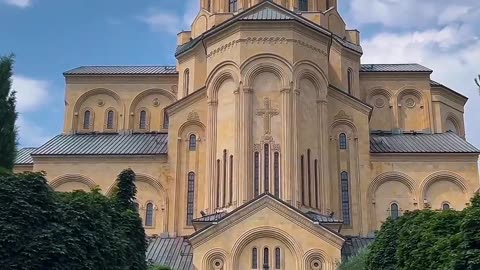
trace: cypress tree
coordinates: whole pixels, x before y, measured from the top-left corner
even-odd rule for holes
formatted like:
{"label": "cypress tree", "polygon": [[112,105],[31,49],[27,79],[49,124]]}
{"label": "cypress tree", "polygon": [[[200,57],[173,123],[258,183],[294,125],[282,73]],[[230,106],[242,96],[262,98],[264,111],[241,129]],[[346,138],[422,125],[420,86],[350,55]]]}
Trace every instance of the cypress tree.
{"label": "cypress tree", "polygon": [[135,172],[131,169],[124,169],[119,175],[117,179],[117,187],[116,198],[121,206],[127,208],[134,209],[134,203],[137,190],[135,183]]}
{"label": "cypress tree", "polygon": [[12,88],[12,70],[14,61],[12,55],[4,57],[0,57],[0,170],[3,169],[11,170],[13,168],[16,152],[16,144],[17,146],[15,122],[17,118],[17,114],[15,109],[16,103],[15,92]]}

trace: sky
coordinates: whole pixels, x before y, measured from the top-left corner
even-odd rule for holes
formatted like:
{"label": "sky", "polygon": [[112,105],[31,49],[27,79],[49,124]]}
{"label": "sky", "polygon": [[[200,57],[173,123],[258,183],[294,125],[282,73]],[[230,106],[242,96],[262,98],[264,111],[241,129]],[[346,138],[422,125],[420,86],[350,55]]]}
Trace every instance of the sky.
{"label": "sky", "polygon": [[[175,65],[174,51],[176,46],[176,32],[188,29],[198,10],[199,0],[172,1],[158,0],[0,0],[0,55],[14,53],[16,57],[13,81],[13,88],[17,91],[19,140],[20,147],[39,146],[55,135],[60,134],[63,127],[65,82],[61,73],[75,67],[85,65]],[[349,29],[355,28],[360,30],[364,52],[361,63],[419,63],[434,70],[432,78],[469,97],[466,109],[467,140],[480,147],[480,92],[473,80],[480,72],[480,0],[339,0],[339,9]]]}

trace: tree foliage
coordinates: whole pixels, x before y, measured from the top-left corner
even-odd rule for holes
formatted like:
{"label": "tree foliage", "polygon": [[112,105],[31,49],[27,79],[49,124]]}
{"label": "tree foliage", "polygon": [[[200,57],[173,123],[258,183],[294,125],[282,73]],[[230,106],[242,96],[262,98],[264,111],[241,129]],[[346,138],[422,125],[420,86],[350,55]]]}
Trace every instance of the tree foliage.
{"label": "tree foliage", "polygon": [[476,195],[471,201],[471,206],[461,211],[438,211],[426,210],[409,212],[397,219],[388,219],[382,226],[368,252],[366,258],[366,267],[358,269],[378,270],[395,269],[402,270],[425,269],[445,269],[466,270],[480,269],[480,196]]}
{"label": "tree foliage", "polygon": [[126,208],[134,209],[134,203],[137,191],[135,183],[135,172],[131,169],[126,169],[121,172],[117,178],[117,184],[116,197],[120,205]]}
{"label": "tree foliage", "polygon": [[361,270],[366,269],[367,258],[369,250],[370,249],[364,249],[360,251],[358,255],[348,259],[343,262],[342,263],[338,268],[340,270]]}
{"label": "tree foliage", "polygon": [[23,269],[27,270],[48,269],[78,269],[145,270],[147,267],[145,259],[146,243],[144,231],[138,214],[130,209],[125,209],[121,203],[114,198],[109,198],[102,195],[98,189],[90,192],[77,191],[70,193],[58,193],[51,190],[42,174],[38,173],[28,173],[16,175],[0,175],[0,264],[2,269]]}
{"label": "tree foliage", "polygon": [[0,57],[0,168],[5,168],[1,170],[10,170],[13,168],[16,152],[16,135],[15,122],[17,118],[17,114],[15,109],[16,103],[15,93],[12,89],[12,82],[11,80],[12,76],[13,62],[14,64],[13,56],[9,56],[5,57]]}

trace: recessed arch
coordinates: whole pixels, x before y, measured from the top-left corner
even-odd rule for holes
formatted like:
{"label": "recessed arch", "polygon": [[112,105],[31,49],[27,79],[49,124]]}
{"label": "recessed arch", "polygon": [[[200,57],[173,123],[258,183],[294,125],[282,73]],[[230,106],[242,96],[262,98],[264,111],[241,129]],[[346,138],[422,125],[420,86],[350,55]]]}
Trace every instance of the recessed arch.
{"label": "recessed arch", "polygon": [[357,129],[353,121],[346,119],[338,119],[331,124],[330,129],[330,136],[336,137],[339,135],[336,133],[341,133],[343,132],[334,132],[336,128],[343,126],[345,126],[349,128],[349,130],[344,130],[343,133],[346,133],[347,133],[348,137],[355,136],[356,138],[357,133]]}
{"label": "recessed arch", "polygon": [[305,60],[299,62],[295,64],[294,68],[294,72],[293,72],[295,80],[294,88],[301,91],[300,86],[300,82],[302,79],[306,79],[312,82],[312,83],[317,90],[317,98],[325,99],[327,94],[327,82],[328,80],[325,75],[323,71],[314,63],[310,61]]}
{"label": "recessed arch", "polygon": [[415,182],[411,177],[406,174],[401,172],[397,172],[393,171],[394,172],[386,172],[379,175],[371,182],[368,188],[367,194],[369,199],[373,199],[374,195],[374,194],[379,187],[383,184],[390,181],[394,181],[399,182],[405,185],[409,189],[412,194],[413,195],[417,194],[417,190],[416,187]]}
{"label": "recessed arch", "polygon": [[98,88],[87,91],[79,97],[75,103],[74,110],[74,112],[78,112],[82,104],[90,97],[95,95],[104,94],[110,96],[116,100],[118,105],[122,104],[121,103],[121,99],[119,95],[115,92],[106,88]]}
{"label": "recessed arch", "polygon": [[431,174],[425,178],[422,182],[420,186],[420,189],[419,200],[423,201],[425,199],[426,193],[429,187],[433,184],[438,181],[448,181],[454,184],[459,187],[464,194],[468,194],[470,190],[463,177],[453,172],[449,171],[440,171]]}
{"label": "recessed arch", "polygon": [[397,102],[399,103],[404,96],[407,95],[411,95],[416,97],[420,101],[420,105],[424,105],[425,100],[424,96],[420,91],[415,88],[411,86],[405,86],[399,90],[396,96]]}
{"label": "recessed arch", "polygon": [[[391,92],[387,90],[383,87],[373,87],[375,88],[371,88],[368,92],[367,99],[367,104],[374,96],[381,95],[385,97],[386,97],[390,104],[391,106],[393,96]],[[372,105],[371,103],[370,105]]]}
{"label": "recessed arch", "polygon": [[175,100],[177,100],[175,95],[171,92],[167,90],[159,88],[151,88],[153,89],[148,89],[143,91],[136,96],[133,100],[130,105],[129,112],[134,112],[137,105],[141,100],[150,95],[154,94],[158,94],[167,97],[172,103],[177,101]]}
{"label": "recessed arch", "polygon": [[[458,120],[457,116],[456,116],[452,113],[448,113],[448,114],[445,120],[445,129],[447,126],[448,121],[450,121],[452,123],[456,130],[453,132],[456,132],[458,135],[463,136],[463,128],[461,124],[461,121]],[[442,130],[442,132],[445,131],[449,131],[447,130]]]}
{"label": "recessed arch", "polygon": [[[203,258],[202,263],[203,266],[202,269],[211,269],[213,268],[213,264],[215,260],[222,260],[224,267],[228,260],[228,255],[226,251],[217,247],[206,252]],[[218,269],[225,269],[225,267],[221,268]]]}
{"label": "recessed arch", "polygon": [[[197,120],[189,120],[181,125],[178,131],[178,136],[181,137],[182,137],[187,129],[192,126],[196,126],[200,128],[204,133],[206,128],[205,125],[203,123]],[[197,136],[197,140],[200,134],[198,134],[194,132],[192,133],[193,132],[186,134],[188,135],[194,134]]]}
{"label": "recessed arch", "polygon": [[292,68],[289,62],[285,59],[277,55],[271,54],[257,54],[244,61],[244,62],[241,66],[242,78],[244,78],[245,84],[247,87],[251,87],[257,76],[258,75],[264,72],[268,72],[274,74],[278,78],[281,83],[281,87],[285,88],[289,88],[292,80],[291,76],[292,72]]}
{"label": "recessed arch", "polygon": [[[135,181],[138,182],[142,182],[147,183],[154,187],[156,191],[160,193],[164,199],[165,200],[167,200],[168,196],[168,195],[162,183],[155,179],[154,177],[147,174],[137,173],[135,173]],[[113,195],[113,190],[114,192],[117,183],[116,179],[110,186],[105,194],[109,196]]]}
{"label": "recessed arch", "polygon": [[309,249],[305,254],[303,258],[304,269],[307,270],[313,269],[311,268],[311,264],[314,260],[318,260],[324,265],[319,268],[320,269],[324,269],[328,263],[332,263],[333,259],[330,257],[328,255],[324,250],[318,249]]}
{"label": "recessed arch", "polygon": [[98,186],[96,184],[93,180],[86,176],[79,174],[67,174],[58,177],[49,182],[49,184],[54,190],[60,186],[66,183],[74,182],[78,182],[83,184],[90,188],[91,189],[93,189]]}
{"label": "recessed arch", "polygon": [[[234,82],[235,86],[238,86],[240,81],[238,75],[239,71],[238,66],[234,63],[230,61],[226,61],[218,65],[210,74],[206,81],[208,91],[207,95],[209,100],[217,100],[217,95],[220,88],[224,82],[230,79]],[[236,90],[234,88],[232,92]]]}

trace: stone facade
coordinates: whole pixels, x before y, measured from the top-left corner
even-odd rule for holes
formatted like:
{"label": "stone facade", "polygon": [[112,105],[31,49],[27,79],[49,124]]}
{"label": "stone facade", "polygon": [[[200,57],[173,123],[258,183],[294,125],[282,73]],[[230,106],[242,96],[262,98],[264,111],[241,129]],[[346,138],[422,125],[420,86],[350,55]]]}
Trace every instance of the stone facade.
{"label": "stone facade", "polygon": [[[191,236],[195,269],[262,269],[265,262],[273,269],[334,269],[340,258],[345,235],[370,235],[389,216],[427,207],[463,209],[479,186],[477,159],[479,150],[464,150],[456,143],[451,151],[371,152],[371,134],[390,136],[413,136],[451,131],[465,139],[464,114],[465,97],[430,79],[431,71],[419,65],[361,65],[360,37],[358,30],[347,30],[334,0],[276,1],[241,0],[237,1],[201,0],[201,9],[192,24],[192,30],[178,33],[177,65],[174,72],[66,72],[65,122],[63,133],[72,136],[94,136],[98,134],[168,133],[168,155],[87,155],[79,151],[70,155],[41,154],[43,147],[32,153],[33,165],[19,164],[17,170],[46,171],[49,182],[57,191],[87,190],[98,185],[107,195],[112,192],[116,177],[123,168],[131,167],[137,174],[139,211],[149,235]],[[343,220],[340,232],[331,229],[328,224],[310,220],[301,214],[310,211]],[[220,212],[228,212],[227,218],[216,220],[207,227],[197,226],[193,219]],[[263,192],[274,195],[258,198]]]}

